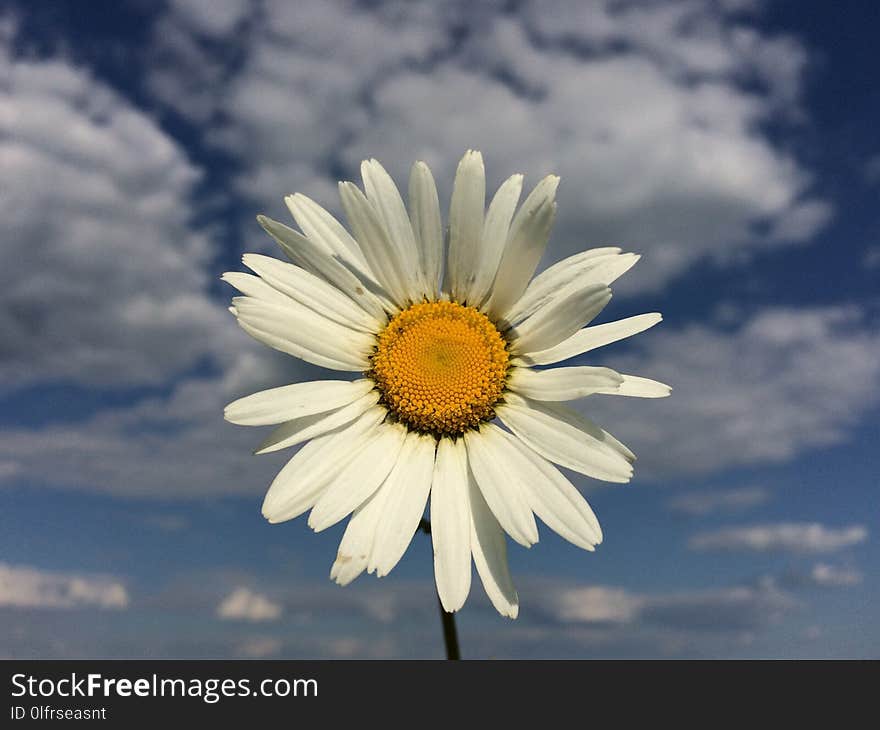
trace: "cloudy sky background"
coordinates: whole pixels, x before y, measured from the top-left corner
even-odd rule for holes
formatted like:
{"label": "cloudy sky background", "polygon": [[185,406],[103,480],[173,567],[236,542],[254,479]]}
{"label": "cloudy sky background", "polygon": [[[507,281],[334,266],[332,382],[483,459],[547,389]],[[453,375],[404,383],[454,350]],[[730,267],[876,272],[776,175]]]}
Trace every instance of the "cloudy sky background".
{"label": "cloudy sky background", "polygon": [[490,189],[520,170],[533,183],[549,171],[561,174],[558,220],[543,266],[586,247],[617,244],[645,256],[616,288],[603,322],[651,310],[665,313],[662,326],[602,353],[601,363],[668,382],[675,393],[663,402],[591,397],[578,404],[639,454],[634,481],[625,487],[576,478],[602,521],[606,540],[595,554],[583,553],[545,530],[533,549],[510,549],[522,607],[515,623],[496,616],[477,585],[458,621],[465,656],[478,657],[880,657],[877,443],[880,394],[880,214],[880,143],[873,3],[762,3],[749,0],[418,2],[192,0],[96,2],[5,2],[0,17],[0,222],[4,251],[0,286],[0,655],[11,657],[440,657],[429,541],[420,534],[393,575],[338,588],[327,577],[343,525],[314,536],[302,520],[270,527],[259,514],[263,493],[285,455],[251,456],[261,434],[222,422],[222,405],[255,389],[313,377],[321,372],[252,343],[224,309],[231,293],[218,277],[248,251],[273,251],[253,218],[259,211],[284,220],[283,195],[301,190],[337,212],[336,180],[355,179],[360,159],[377,156],[400,182],[415,158],[429,162],[447,202],[456,162],[467,147],[483,151]]}

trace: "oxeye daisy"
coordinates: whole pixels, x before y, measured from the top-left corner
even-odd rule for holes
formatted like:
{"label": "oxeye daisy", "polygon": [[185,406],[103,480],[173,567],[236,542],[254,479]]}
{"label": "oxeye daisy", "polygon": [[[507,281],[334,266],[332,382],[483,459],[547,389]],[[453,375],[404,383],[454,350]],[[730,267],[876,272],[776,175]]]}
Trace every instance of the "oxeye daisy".
{"label": "oxeye daisy", "polygon": [[222,278],[240,291],[230,308],[243,329],[262,343],[319,366],[362,374],[358,379],[303,382],[262,391],[229,404],[224,417],[237,425],[276,425],[256,453],[265,453],[303,444],[272,482],[261,509],[271,523],[283,522],[309,512],[308,524],[317,532],[349,518],[330,576],[344,586],[366,570],[384,577],[401,559],[429,506],[437,591],[446,612],[460,610],[471,588],[471,560],[492,603],[501,614],[516,618],[519,602],[508,568],[506,535],[526,548],[539,541],[535,517],[578,547],[592,551],[602,540],[601,528],[587,501],[555,465],[604,481],[628,482],[635,454],[606,431],[560,402],[600,394],[663,398],[671,391],[665,384],[595,366],[548,367],[648,329],[662,320],[657,312],[587,327],[611,299],[610,285],[640,258],[612,247],[589,250],[564,259],[532,278],[548,242],[556,211],[557,176],[543,178],[519,206],[523,175],[510,176],[499,188],[486,209],[484,164],[480,152],[468,151],[459,164],[450,203],[446,244],[435,182],[427,165],[417,161],[410,172],[407,206],[390,176],[376,160],[362,162],[363,190],[349,181],[338,185],[349,228],[308,197],[298,193],[285,198],[300,232],[261,215],[258,220],[292,262],[249,253],[242,260],[254,274],[230,272]]}

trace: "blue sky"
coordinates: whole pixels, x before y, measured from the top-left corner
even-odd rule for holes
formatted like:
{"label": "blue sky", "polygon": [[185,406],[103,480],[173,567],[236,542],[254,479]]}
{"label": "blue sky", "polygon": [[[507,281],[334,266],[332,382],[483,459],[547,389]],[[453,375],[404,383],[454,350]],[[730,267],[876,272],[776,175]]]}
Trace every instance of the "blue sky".
{"label": "blue sky", "polygon": [[653,310],[664,312],[660,327],[603,351],[599,362],[673,384],[673,397],[659,402],[590,397],[578,405],[638,453],[635,479],[622,487],[575,477],[603,523],[605,542],[589,555],[544,530],[536,547],[509,551],[522,609],[515,623],[497,616],[477,585],[458,620],[465,656],[479,657],[878,657],[877,447],[880,358],[878,315],[880,153],[872,4],[717,2],[299,2],[199,0],[135,2],[5,2],[0,13],[0,217],[7,263],[0,277],[0,617],[0,656],[14,657],[440,657],[429,540],[420,534],[388,578],[363,577],[343,590],[327,579],[343,526],[314,535],[302,519],[270,527],[259,514],[262,495],[285,455],[251,456],[261,434],[223,422],[222,406],[239,395],[321,373],[250,342],[224,310],[231,293],[218,277],[248,251],[273,251],[253,218],[260,211],[286,221],[282,196],[301,190],[337,212],[335,181],[356,178],[359,160],[377,156],[400,181],[415,158],[429,162],[447,201],[456,162],[468,147],[483,151],[490,188],[520,170],[532,183],[550,171],[562,175],[557,223],[543,266],[586,247],[618,244],[644,258],[617,286],[603,322]]}

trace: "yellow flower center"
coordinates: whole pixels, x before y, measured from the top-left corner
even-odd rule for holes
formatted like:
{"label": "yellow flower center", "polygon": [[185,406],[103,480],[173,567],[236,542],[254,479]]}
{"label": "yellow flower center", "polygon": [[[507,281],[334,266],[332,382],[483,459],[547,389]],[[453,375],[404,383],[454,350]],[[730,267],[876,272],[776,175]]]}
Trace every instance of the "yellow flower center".
{"label": "yellow flower center", "polygon": [[509,358],[504,339],[489,319],[474,308],[451,302],[442,301],[415,304],[395,316],[381,333],[369,375],[375,380],[386,405],[402,423],[414,430],[443,435],[459,434],[495,417],[493,406],[502,394]]}

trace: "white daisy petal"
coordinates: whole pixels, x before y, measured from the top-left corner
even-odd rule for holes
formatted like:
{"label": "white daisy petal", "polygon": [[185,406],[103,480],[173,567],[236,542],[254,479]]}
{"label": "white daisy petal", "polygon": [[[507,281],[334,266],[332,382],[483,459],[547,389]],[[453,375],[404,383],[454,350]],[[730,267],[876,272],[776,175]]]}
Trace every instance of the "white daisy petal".
{"label": "white daisy petal", "polygon": [[671,387],[658,381],[631,375],[621,374],[622,380],[621,384],[615,388],[604,389],[597,392],[603,393],[634,397],[649,398],[661,398],[668,397],[671,393]]}
{"label": "white daisy petal", "polygon": [[510,574],[507,556],[507,544],[504,532],[485,501],[475,480],[471,477],[468,486],[468,494],[471,518],[470,531],[470,542],[474,563],[487,595],[495,608],[500,614],[513,619],[517,617],[519,605],[517,593]]}
{"label": "white daisy petal", "polygon": [[598,315],[611,299],[611,291],[607,286],[599,284],[584,288],[572,283],[527,319],[509,331],[512,352],[517,355],[545,350],[558,344],[569,337],[584,325]]}
{"label": "white daisy petal", "polygon": [[294,263],[319,276],[338,289],[372,316],[380,320],[385,316],[385,312],[395,312],[399,309],[392,303],[390,295],[373,279],[360,272],[357,275],[335,258],[324,248],[316,246],[303,235],[283,224],[261,215],[257,217],[258,222]]}
{"label": "white daisy petal", "polygon": [[[351,448],[351,442],[343,439],[337,431],[311,441],[296,453],[274,479],[265,495],[262,507],[262,514],[269,522],[274,524],[293,519],[311,508],[326,486],[341,469],[344,464],[344,457]],[[318,452],[330,458],[324,459],[319,457]]]}
{"label": "white daisy petal", "polygon": [[443,231],[437,191],[434,179],[430,170],[424,162],[416,162],[411,169],[408,194],[410,218],[419,254],[421,268],[426,287],[424,292],[429,299],[435,299],[439,292],[443,255]]}
{"label": "white daisy petal", "polygon": [[262,514],[269,522],[276,523],[295,518],[311,508],[330,482],[336,477],[361,446],[369,441],[376,426],[386,415],[385,409],[377,406],[368,411],[352,423],[312,440],[297,452],[280,471],[270,486],[263,503]]}
{"label": "white daisy petal", "polygon": [[510,368],[507,385],[511,390],[532,399],[546,401],[564,401],[573,400],[597,393],[615,392],[624,380],[622,376],[612,369],[601,367],[580,366],[555,368],[539,371],[518,367]]}
{"label": "white daisy petal", "polygon": [[600,247],[579,252],[557,262],[532,278],[522,295],[509,312],[509,316],[514,317],[515,312],[546,296],[559,288],[559,280],[568,285],[573,277],[565,272],[576,271],[589,265],[596,260],[619,254],[623,251],[618,247]]}
{"label": "white daisy petal", "polygon": [[528,317],[574,282],[585,288],[593,285],[602,284],[608,286],[639,261],[640,256],[629,253],[624,254],[610,253],[598,254],[599,251],[616,251],[616,249],[596,249],[566,259],[535,278],[521,297],[504,317],[509,323],[514,324]]}
{"label": "white daisy petal", "polygon": [[414,234],[409,217],[397,186],[384,168],[376,159],[362,162],[361,171],[367,198],[373,206],[384,225],[388,238],[395,249],[402,266],[408,298],[413,301],[419,301],[425,294],[420,277],[421,272]]}
{"label": "white daisy petal", "polygon": [[285,196],[285,202],[299,226],[309,239],[319,241],[335,256],[350,263],[369,274],[371,270],[358,242],[351,236],[341,223],[319,204],[301,193]]}
{"label": "white daisy petal", "polygon": [[469,593],[471,581],[471,547],[470,543],[471,523],[468,495],[468,458],[464,443],[459,439],[441,438],[438,444],[431,486],[431,497],[430,510],[435,579],[441,603],[447,612],[453,612],[461,608]]}
{"label": "white daisy petal", "polygon": [[388,494],[387,481],[363,504],[355,510],[349,521],[337,552],[336,558],[331,568],[330,577],[340,585],[348,585],[366,569],[375,540],[377,526],[382,518]]}
{"label": "white daisy petal", "polygon": [[234,287],[240,292],[247,296],[268,301],[272,301],[286,305],[290,298],[275,289],[259,277],[254,275],[242,272],[226,272],[221,277],[222,280]]}
{"label": "white daisy petal", "polygon": [[635,316],[609,323],[583,328],[553,347],[544,350],[521,355],[513,360],[514,365],[544,365],[560,362],[637,334],[650,328],[662,321],[662,316],[658,312]]}
{"label": "white daisy petal", "polygon": [[292,342],[284,336],[277,333],[274,328],[255,324],[249,321],[243,321],[237,308],[232,312],[238,319],[239,327],[256,340],[274,349],[318,366],[334,370],[354,372],[361,369],[361,365],[353,365],[347,361],[339,360],[316,353],[296,343]]}
{"label": "white daisy petal", "polygon": [[373,390],[349,404],[328,412],[320,413],[301,417],[287,421],[276,428],[255,450],[254,454],[264,454],[291,447],[310,439],[321,435],[352,421],[377,403],[380,396],[379,391]]}
{"label": "white daisy petal", "polygon": [[[343,587],[347,586],[363,573],[365,566],[365,560],[361,558],[352,558],[346,555],[340,555],[338,550],[336,559],[331,567],[330,578]],[[357,512],[352,516],[352,520],[357,516]],[[344,536],[348,534],[348,528],[344,534]]]}
{"label": "white daisy petal", "polygon": [[398,306],[404,306],[409,296],[409,290],[405,266],[394,243],[389,237],[384,225],[373,205],[353,182],[339,182],[340,197],[350,225],[361,245],[365,256],[380,283]]}
{"label": "white daisy petal", "polygon": [[[343,553],[340,546],[330,572],[330,578],[339,585],[343,587],[347,586],[364,572],[366,565],[366,558],[356,554]],[[359,516],[359,512],[355,511],[351,518],[343,536],[343,540],[350,534],[354,535],[350,542],[359,547],[371,525],[365,522],[354,522]]]}
{"label": "white daisy petal", "polygon": [[567,426],[581,432],[599,442],[599,446],[621,456],[631,464],[636,460],[635,454],[626,446],[586,416],[560,403],[542,402],[532,400],[513,393],[506,393],[505,402],[516,407],[524,407],[528,409],[537,410],[561,423],[563,427]]}
{"label": "white daisy petal", "polygon": [[551,464],[511,434],[501,431],[502,436],[513,446],[508,455],[513,457],[516,470],[521,476],[520,483],[529,506],[542,521],[563,538],[584,549],[592,551],[602,540],[602,533],[598,521],[588,503],[576,488]]}
{"label": "white daisy petal", "polygon": [[607,259],[596,260],[595,264],[578,273],[574,278],[584,285],[596,283],[601,283],[609,286],[633,267],[641,259],[641,255],[633,253],[622,253]]}
{"label": "white daisy petal", "polygon": [[483,226],[478,262],[475,271],[476,277],[466,296],[467,301],[475,306],[482,304],[491,289],[508,237],[511,220],[520,197],[523,179],[523,175],[513,175],[500,186],[489,206]]}
{"label": "white daisy petal", "polygon": [[636,460],[636,455],[627,446],[586,416],[561,404],[545,403],[544,405],[549,406],[549,411],[555,414],[557,418],[572,427],[576,428],[585,433],[592,434],[604,445],[611,449],[632,465]]}
{"label": "white daisy petal", "polygon": [[274,258],[257,254],[244,254],[243,263],[261,277],[272,289],[349,328],[374,333],[380,330],[384,323],[381,319],[371,315],[337,288],[315,275],[298,266],[280,261]]}
{"label": "white daisy petal", "polygon": [[468,151],[459,163],[455,177],[449,212],[449,244],[446,288],[455,300],[465,301],[475,278],[480,254],[480,245],[485,204],[485,171],[482,157],[479,152]]}
{"label": "white daisy petal", "polygon": [[354,454],[317,501],[309,516],[308,525],[317,532],[332,526],[347,516],[375,492],[384,481],[395,464],[407,433],[406,428],[399,424],[385,424],[376,429]]}
{"label": "white daisy petal", "polygon": [[533,514],[522,492],[521,478],[512,467],[510,459],[511,447],[501,434],[499,428],[490,423],[482,424],[479,431],[467,431],[464,436],[470,468],[487,503],[503,528],[514,540],[526,547],[538,542],[538,533]]}
{"label": "white daisy petal", "polygon": [[544,252],[555,217],[556,205],[553,198],[560,179],[554,175],[550,175],[541,180],[524,202],[512,221],[508,238],[498,269],[493,291],[487,305],[487,310],[495,319],[505,319],[510,308],[522,295]]}
{"label": "white daisy petal", "polygon": [[434,469],[436,441],[433,436],[410,432],[407,437],[397,462],[382,488],[388,492],[382,516],[377,526],[375,540],[368,567],[371,573],[374,569],[378,577],[384,577],[396,566],[408,547],[423,515],[431,487]]}
{"label": "white daisy petal", "polygon": [[628,482],[632,475],[631,452],[605,432],[587,419],[559,405],[526,399],[513,393],[506,393],[505,402],[496,408],[497,415],[512,432],[540,455],[552,462],[594,478],[617,483]]}
{"label": "white daisy petal", "polygon": [[376,386],[372,380],[365,378],[354,381],[331,380],[302,382],[261,391],[232,402],[224,409],[224,416],[227,421],[240,425],[256,426],[278,424],[290,420],[328,411],[348,405],[370,392]]}
{"label": "white daisy petal", "polygon": [[254,338],[273,348],[320,366],[338,370],[361,371],[368,367],[370,354],[375,344],[375,336],[346,328],[303,306],[291,301],[286,305],[247,297],[237,297],[233,299],[239,325]]}

